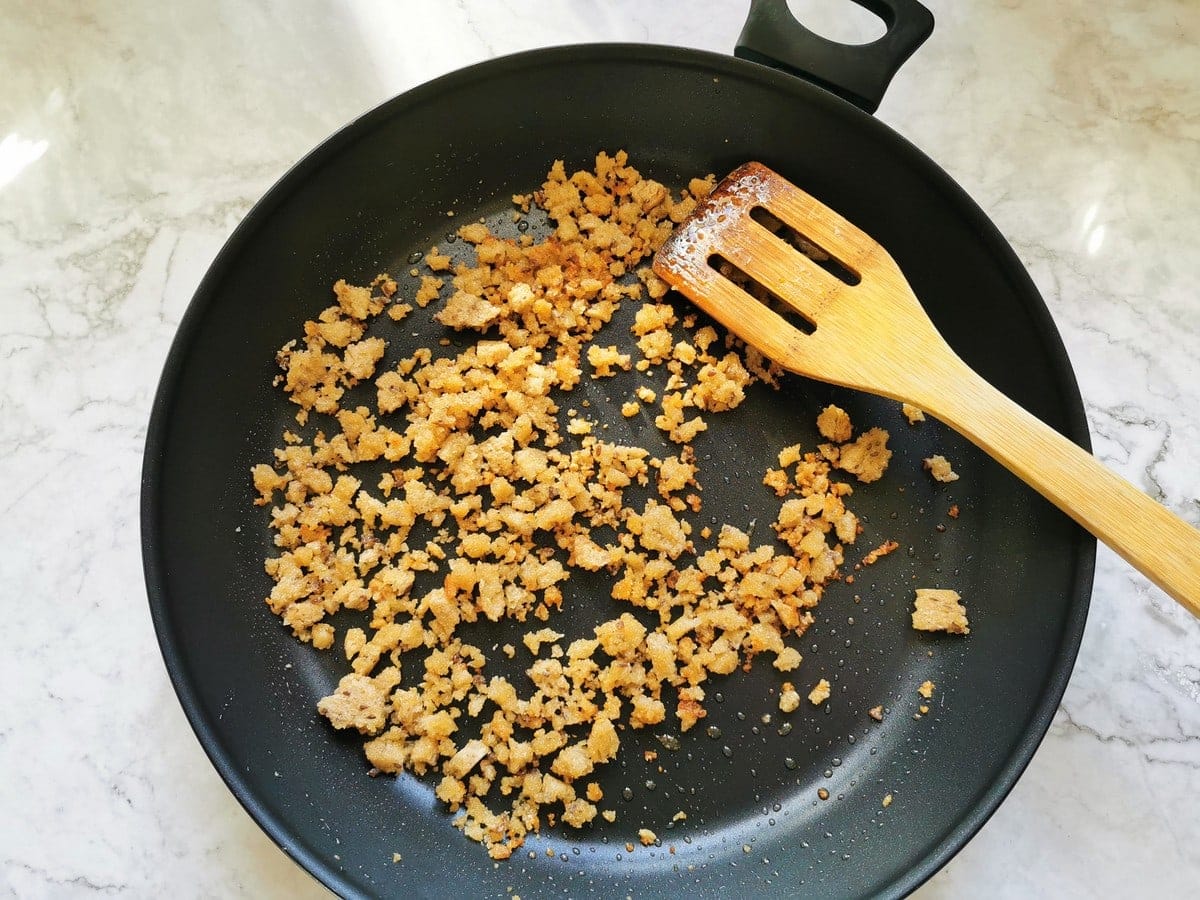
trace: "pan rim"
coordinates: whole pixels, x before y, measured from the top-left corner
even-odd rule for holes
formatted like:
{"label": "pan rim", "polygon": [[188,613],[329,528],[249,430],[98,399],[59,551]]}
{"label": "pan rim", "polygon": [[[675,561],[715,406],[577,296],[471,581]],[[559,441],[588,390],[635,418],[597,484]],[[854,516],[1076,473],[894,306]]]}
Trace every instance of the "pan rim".
{"label": "pan rim", "polygon": [[[207,715],[173,630],[168,588],[156,526],[163,504],[161,471],[167,434],[173,421],[172,408],[190,346],[226,274],[252,236],[268,223],[272,212],[325,163],[384,120],[447,91],[502,73],[554,64],[651,62],[703,68],[706,72],[754,79],[801,102],[822,105],[872,128],[941,192],[952,198],[982,244],[1014,277],[1019,299],[1037,331],[1066,410],[1066,436],[1090,453],[1091,443],[1082,396],[1063,341],[1046,304],[1010,244],[965,190],[925,153],[885,123],[815,85],[779,71],[716,52],[660,44],[580,43],[528,50],[487,60],[443,75],[390,98],[333,132],[290,167],[247,212],[209,265],[185,311],[167,354],[153,401],[146,436],[141,477],[140,518],[143,570],[152,621],[167,673],[189,723],[207,757],[232,794],[260,828],[285,853],[315,879],[340,896],[359,896],[361,890],[328,860],[297,838],[284,818],[266,808],[225,747],[215,718]],[[1047,681],[1019,740],[1012,747],[997,776],[968,809],[910,868],[877,888],[877,896],[898,897],[910,894],[935,874],[978,833],[1020,779],[1048,731],[1066,689],[1082,640],[1094,580],[1096,541],[1081,530],[1063,633]]]}

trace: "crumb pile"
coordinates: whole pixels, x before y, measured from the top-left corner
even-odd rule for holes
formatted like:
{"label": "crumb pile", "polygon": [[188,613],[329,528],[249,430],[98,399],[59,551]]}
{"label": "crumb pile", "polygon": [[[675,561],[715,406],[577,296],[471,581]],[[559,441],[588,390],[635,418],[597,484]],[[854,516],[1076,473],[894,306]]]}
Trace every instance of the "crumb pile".
{"label": "crumb pile", "polygon": [[[265,563],[274,584],[266,603],[298,637],[323,650],[339,644],[351,670],[318,708],[334,727],[364,734],[366,757],[378,772],[438,773],[437,796],[459,814],[455,824],[500,860],[546,823],[581,827],[598,816],[614,818],[592,773],[617,755],[623,729],[655,726],[673,716],[684,731],[705,717],[705,683],[767,654],[781,673],[797,669],[802,656],[784,640],[802,634],[861,526],[844,502],[852,488],[831,478],[834,466],[872,482],[888,464],[887,432],[873,428],[852,443],[850,419],[834,406],[821,415],[827,443],[811,454],[787,447],[764,481],[783,499],[773,529],[781,543],[755,544],[747,533],[724,524],[709,549],[698,548],[688,516],[701,510],[700,474],[690,442],[708,427],[705,415],[735,408],[754,381],[776,382],[779,372],[757,353],[674,309],[664,283],[642,265],[712,187],[712,178],[693,180],[679,196],[639,174],[623,153],[598,155],[593,171],[568,172],[556,161],[540,191],[513,199],[525,213],[536,203],[555,226],[547,240],[499,238],[480,222],[461,227],[457,235],[474,247],[475,265],[456,265],[434,247],[411,302],[438,305],[435,319],[448,328],[481,333],[461,352],[421,349],[379,372],[387,343],[366,330],[381,315],[399,322],[413,310],[385,274],[368,286],[334,285],[335,301],[278,353],[282,385],[303,427],[314,413],[324,416],[310,439],[288,431],[273,460],[252,469],[259,504],[269,505],[277,553]],[[560,425],[560,400],[584,379],[663,367],[668,376],[661,395],[644,385],[618,405],[626,417],[655,404],[654,423],[679,451],[665,456],[602,439],[585,409]],[[611,596],[636,610],[596,624],[592,633],[570,639],[547,624],[564,602],[563,586],[577,569],[611,573]],[[485,651],[461,638],[459,625],[506,619],[526,622],[527,684],[488,675]],[[640,357],[592,340],[623,303],[638,304],[628,344]],[[328,619],[340,610],[360,611],[363,626],[336,631]],[[371,383],[372,406],[347,402],[347,391]],[[639,503],[626,500],[635,484],[656,495]],[[797,707],[800,694],[788,684],[780,708]],[[435,588],[416,590],[419,574],[432,572]],[[829,691],[823,679],[809,699],[818,704]],[[436,535],[424,543],[412,537],[418,528]]]}

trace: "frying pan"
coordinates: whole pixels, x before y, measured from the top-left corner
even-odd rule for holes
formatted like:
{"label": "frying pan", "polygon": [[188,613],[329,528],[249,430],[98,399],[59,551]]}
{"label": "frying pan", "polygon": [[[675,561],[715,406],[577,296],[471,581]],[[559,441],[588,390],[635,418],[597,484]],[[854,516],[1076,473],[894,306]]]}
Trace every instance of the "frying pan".
{"label": "frying pan", "polygon": [[[760,483],[782,445],[815,445],[814,415],[830,401],[847,408],[856,423],[888,428],[895,454],[884,480],[857,487],[849,502],[866,527],[847,563],[889,538],[902,549],[829,589],[800,648],[802,692],[823,676],[834,685],[831,702],[781,718],[775,705],[781,676],[765,664],[707,683],[709,718],[669,747],[670,725],[624,733],[621,757],[599,779],[618,820],[579,831],[548,828],[499,867],[452,827],[428,780],[369,776],[358,738],[333,732],[314,710],[346,668],[338,652],[320,653],[295,641],[261,601],[271,586],[261,562],[273,552],[264,509],[253,507],[249,467],[270,458],[295,410],[272,385],[275,351],[326,305],[336,278],[365,283],[378,272],[407,273],[411,254],[445,242],[448,226],[486,216],[503,229],[510,195],[537,188],[554,158],[585,168],[600,149],[626,149],[642,173],[671,185],[758,158],[853,221],[888,248],[958,355],[1015,400],[1086,448],[1089,440],[1075,379],[1047,309],[1015,255],[980,209],[928,158],[870,115],[892,73],[929,33],[933,20],[916,2],[864,1],[890,23],[888,36],[863,48],[839,48],[799,29],[781,1],[754,3],[736,58],[656,45],[589,45],[526,52],[458,71],[395,98],[335,134],[290,171],[252,210],[214,261],[181,323],[162,376],[147,436],[142,501],[144,563],[151,608],[165,662],[184,709],[216,769],[260,826],[294,859],[339,895],[891,896],[907,894],[935,872],[982,826],[1028,764],[1062,696],[1081,639],[1093,572],[1095,541],[995,464],[935,421],[909,428],[894,403],[793,378],[776,391],[759,386],[697,438],[706,517],[748,529],[772,520],[778,502]],[[967,601],[972,633],[964,638],[920,634],[908,627],[914,587],[954,587]],[[602,579],[572,578],[554,627],[574,638],[619,611]],[[632,383],[585,380],[570,402],[590,396],[611,440],[640,442],[662,454],[653,425],[612,413]],[[430,310],[385,331],[391,360],[444,337]],[[921,459],[939,451],[952,460],[961,480],[941,486],[921,472]],[[498,624],[469,635],[481,647],[513,640],[520,632]],[[928,713],[918,717],[916,686],[928,678],[938,685]],[[641,826],[657,831],[662,846],[625,850]],[[794,77],[804,56],[817,60],[815,81]],[[627,340],[628,324],[617,321],[607,342]],[[888,713],[878,724],[865,711],[881,703]]]}

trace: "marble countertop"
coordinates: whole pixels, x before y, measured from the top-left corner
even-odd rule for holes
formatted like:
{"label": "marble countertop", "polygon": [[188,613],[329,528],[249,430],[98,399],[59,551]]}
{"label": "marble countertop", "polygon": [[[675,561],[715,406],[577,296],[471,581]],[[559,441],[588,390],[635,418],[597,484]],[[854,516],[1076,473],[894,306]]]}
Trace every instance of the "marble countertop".
{"label": "marble countertop", "polygon": [[[729,52],[740,29],[745,3],[531,2],[388,3],[382,0],[187,4],[0,0],[0,464],[5,485],[0,532],[0,576],[8,637],[0,665],[7,696],[0,734],[0,892],[25,898],[92,894],[277,897],[328,896],[260,832],[210,767],[171,690],[150,623],[141,572],[138,509],[141,456],[151,401],[169,342],[200,277],[242,214],[294,161],[338,126],[391,96],[454,68],[525,48],[583,41],[653,41]],[[1032,273],[1060,329],[1078,375],[1098,457],[1189,521],[1200,522],[1200,93],[1200,6],[1192,0],[982,0],[968,4],[929,0],[939,22],[932,37],[897,77],[878,115],[938,161],[987,210]],[[983,830],[918,897],[1184,896],[1200,882],[1200,624],[1102,547],[1087,635],[1064,703],[1026,775]],[[871,29],[828,12],[833,3],[792,3],[834,37],[863,38]]]}

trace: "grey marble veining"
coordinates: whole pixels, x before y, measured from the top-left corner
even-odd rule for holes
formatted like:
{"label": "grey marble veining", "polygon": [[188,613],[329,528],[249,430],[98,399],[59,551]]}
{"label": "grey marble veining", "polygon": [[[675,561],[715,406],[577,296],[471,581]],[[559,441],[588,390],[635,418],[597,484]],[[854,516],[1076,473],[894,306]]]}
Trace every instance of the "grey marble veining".
{"label": "grey marble veining", "polygon": [[[519,49],[580,41],[649,41],[728,51],[740,29],[744,4],[409,2],[159,4],[0,0],[0,475],[0,579],[7,637],[0,668],[7,699],[0,723],[0,890],[25,898],[98,894],[275,897],[326,895],[258,830],[225,789],[191,733],[166,678],[149,619],[141,576],[137,508],[142,445],[152,396],[174,329],[209,262],[244,212],[297,158],[342,124],[392,95],[455,68]],[[939,23],[932,38],[897,78],[878,115],[937,160],[986,209],[1031,271],[1062,333],[1079,379],[1099,457],[1193,523],[1200,522],[1200,10],[1194,0],[931,2]],[[1074,677],[1054,726],[1023,779],[980,835],[919,893],[922,897],[1185,896],[1200,882],[1200,624],[1101,548],[1091,617]],[[832,28],[830,4],[796,1],[819,27]]]}

